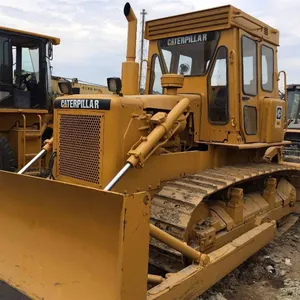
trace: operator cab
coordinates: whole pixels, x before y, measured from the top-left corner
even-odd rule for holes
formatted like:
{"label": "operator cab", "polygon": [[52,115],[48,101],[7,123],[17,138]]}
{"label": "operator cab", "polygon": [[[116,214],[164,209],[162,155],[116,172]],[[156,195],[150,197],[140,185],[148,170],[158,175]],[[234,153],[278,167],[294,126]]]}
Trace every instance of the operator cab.
{"label": "operator cab", "polygon": [[[242,144],[259,143],[265,146],[269,143],[281,143],[285,124],[286,103],[278,97],[277,47],[279,46],[279,32],[275,29],[232,6],[223,6],[216,8],[165,18],[147,21],[145,29],[145,38],[149,40],[149,49],[148,58],[149,66],[146,79],[145,94],[167,94],[161,85],[161,76],[165,74],[179,74],[184,75],[184,86],[178,90],[179,94],[201,94],[200,127],[197,132],[200,143],[220,143],[236,147]],[[266,126],[262,120],[270,120]],[[214,21],[218,15],[218,22]]]}
{"label": "operator cab", "polygon": [[23,31],[0,27],[0,47],[2,55],[0,58],[0,109],[6,108],[29,109],[49,109],[51,102],[51,79],[50,60],[52,60],[52,47],[59,44],[59,39]]}

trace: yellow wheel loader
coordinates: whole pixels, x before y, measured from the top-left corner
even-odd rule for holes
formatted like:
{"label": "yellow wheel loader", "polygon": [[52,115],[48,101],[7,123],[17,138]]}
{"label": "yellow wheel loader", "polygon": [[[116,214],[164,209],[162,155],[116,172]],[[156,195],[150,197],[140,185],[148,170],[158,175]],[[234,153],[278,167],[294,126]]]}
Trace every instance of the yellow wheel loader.
{"label": "yellow wheel loader", "polygon": [[[0,169],[10,171],[14,171],[22,167],[31,159],[35,156],[41,147],[42,141],[52,136],[52,131],[49,126],[52,122],[52,100],[51,77],[50,62],[53,57],[53,45],[57,45],[61,42],[58,38],[20,30],[4,27],[0,27],[0,46],[2,54],[0,60],[0,165]],[[32,166],[31,171],[40,169],[40,163]]]}
{"label": "yellow wheel loader", "polygon": [[18,173],[0,172],[0,227],[0,278],[7,283],[32,299],[58,300],[63,299],[108,299],[137,300],[194,299],[273,239],[277,228],[289,220],[289,216],[296,212],[300,183],[298,166],[282,162],[282,147],[290,142],[283,140],[286,125],[287,103],[278,96],[277,49],[279,45],[279,31],[232,6],[224,6],[150,21],[146,23],[145,35],[149,42],[147,77],[145,95],[138,95],[138,65],[135,61],[137,20],[130,4],[125,3],[124,14],[128,21],[127,59],[122,66],[122,78],[108,78],[108,88],[114,94],[80,95],[67,95],[57,98],[54,103],[54,135],[39,155],[52,150],[53,156],[51,174],[47,179],[23,175],[27,168]]}
{"label": "yellow wheel loader", "polygon": [[[14,171],[23,167],[39,152],[42,144],[46,139],[51,138],[53,129],[53,96],[58,94],[63,95],[59,87],[61,81],[65,84],[67,79],[52,76],[50,63],[53,58],[53,45],[60,45],[60,39],[58,38],[6,27],[0,27],[0,46],[2,55],[0,59],[0,164],[0,170]],[[70,83],[71,89],[68,93],[76,94],[80,93],[89,94],[101,93],[105,91],[105,87],[94,84],[87,84],[80,82],[76,78]],[[38,161],[27,171],[35,174],[39,174],[41,169],[41,163]]]}

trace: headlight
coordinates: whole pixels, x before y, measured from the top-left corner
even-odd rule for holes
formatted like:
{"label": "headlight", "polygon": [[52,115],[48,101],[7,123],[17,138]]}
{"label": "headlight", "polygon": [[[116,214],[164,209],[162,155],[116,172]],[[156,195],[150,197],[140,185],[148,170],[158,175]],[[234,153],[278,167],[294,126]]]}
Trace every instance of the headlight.
{"label": "headlight", "polygon": [[60,91],[64,94],[66,94],[71,95],[72,93],[72,87],[71,83],[67,80],[59,80],[58,84],[59,86]]}
{"label": "headlight", "polygon": [[122,88],[122,86],[121,79],[117,77],[112,77],[114,78],[107,78],[108,91],[109,90],[111,92],[119,94]]}

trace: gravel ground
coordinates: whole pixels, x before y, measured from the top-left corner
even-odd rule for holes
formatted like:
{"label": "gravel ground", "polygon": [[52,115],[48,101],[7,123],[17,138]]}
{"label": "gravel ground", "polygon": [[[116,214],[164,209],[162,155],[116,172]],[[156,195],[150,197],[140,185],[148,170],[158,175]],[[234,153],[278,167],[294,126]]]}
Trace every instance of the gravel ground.
{"label": "gravel ground", "polygon": [[300,300],[300,294],[300,220],[298,220],[295,225],[291,227],[288,231],[277,237],[268,245],[253,256],[214,286],[203,294],[198,300],[288,300]]}

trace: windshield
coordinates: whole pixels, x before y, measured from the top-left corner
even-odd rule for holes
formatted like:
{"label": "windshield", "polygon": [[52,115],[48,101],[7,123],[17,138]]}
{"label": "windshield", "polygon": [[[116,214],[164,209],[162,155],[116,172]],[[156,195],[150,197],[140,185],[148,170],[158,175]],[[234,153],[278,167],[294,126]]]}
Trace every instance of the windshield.
{"label": "windshield", "polygon": [[[31,74],[33,80],[37,83],[39,82],[39,48],[37,48],[31,49],[26,47],[22,47],[21,50],[22,51],[21,58],[21,74]],[[13,63],[13,70],[14,78],[13,82],[16,83],[16,50],[17,52],[15,45],[12,49]]]}
{"label": "windshield", "polygon": [[22,48],[22,73],[30,73],[35,77],[37,84],[39,81],[39,48],[32,49],[26,48]]}
{"label": "windshield", "polygon": [[209,67],[209,64],[216,48],[219,36],[219,32],[209,32],[207,33],[203,33],[170,38],[163,39],[158,42],[159,49],[161,54],[163,73],[181,74],[187,76],[191,76],[204,75]]}

